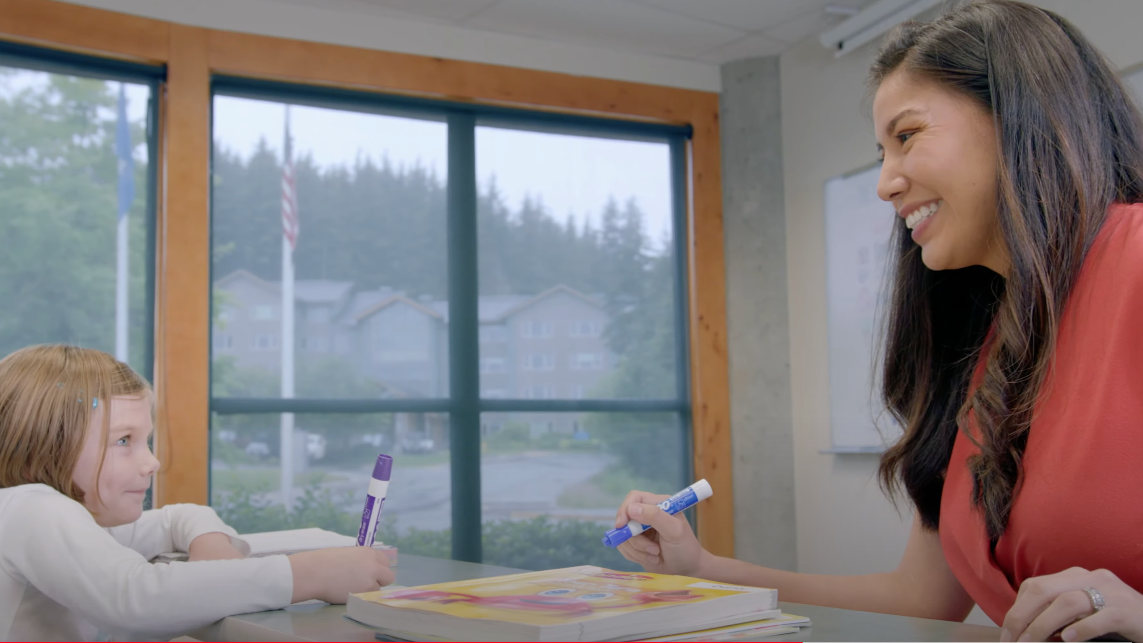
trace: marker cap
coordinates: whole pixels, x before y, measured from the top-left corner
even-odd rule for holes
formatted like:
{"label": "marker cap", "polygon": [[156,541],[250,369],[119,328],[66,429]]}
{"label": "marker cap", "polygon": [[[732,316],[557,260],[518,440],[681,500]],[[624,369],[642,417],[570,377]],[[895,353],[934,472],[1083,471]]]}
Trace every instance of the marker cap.
{"label": "marker cap", "polygon": [[609,547],[615,547],[631,538],[631,532],[626,526],[618,528],[614,528],[606,532],[604,537],[602,539],[603,544]]}
{"label": "marker cap", "polygon": [[390,480],[393,460],[391,456],[384,454],[380,454],[378,458],[373,471],[372,478],[377,480],[388,481]]}
{"label": "marker cap", "polygon": [[698,501],[704,500],[712,496],[713,492],[711,486],[705,479],[702,479],[692,485],[691,488],[696,495]]}

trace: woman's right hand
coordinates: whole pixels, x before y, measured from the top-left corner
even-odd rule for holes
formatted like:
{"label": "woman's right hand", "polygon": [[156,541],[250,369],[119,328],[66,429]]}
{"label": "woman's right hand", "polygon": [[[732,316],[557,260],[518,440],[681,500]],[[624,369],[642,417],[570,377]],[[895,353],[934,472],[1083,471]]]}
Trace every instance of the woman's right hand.
{"label": "woman's right hand", "polygon": [[617,546],[620,553],[627,559],[640,564],[647,572],[702,577],[702,569],[712,555],[702,548],[688,522],[683,514],[669,515],[656,505],[670,497],[632,490],[627,496],[617,512],[615,526],[620,527],[633,520],[650,526],[654,529],[638,535]]}
{"label": "woman's right hand", "polygon": [[395,573],[389,568],[387,555],[370,547],[337,547],[296,553],[288,556],[292,568],[293,590],[291,602],[295,603],[313,599],[317,599],[333,604],[345,604],[348,594],[374,591],[395,581]]}

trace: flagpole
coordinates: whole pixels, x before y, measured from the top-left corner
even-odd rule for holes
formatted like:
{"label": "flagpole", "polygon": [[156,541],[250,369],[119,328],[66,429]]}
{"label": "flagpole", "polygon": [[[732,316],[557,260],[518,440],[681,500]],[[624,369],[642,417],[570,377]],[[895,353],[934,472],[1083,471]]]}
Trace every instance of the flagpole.
{"label": "flagpole", "polygon": [[128,213],[134,197],[134,185],[132,149],[126,111],[125,85],[120,82],[118,104],[116,140],[116,152],[118,163],[116,273],[115,358],[123,362],[128,361],[128,228]]}
{"label": "flagpole", "polygon": [[[281,376],[281,399],[294,399],[294,268],[292,256],[296,239],[296,224],[297,218],[290,135],[290,116],[289,105],[285,106],[285,136],[282,185],[283,228],[282,243],[282,289]],[[283,503],[287,511],[291,511],[293,502],[294,436],[294,413],[282,413],[280,421],[280,460],[281,488]],[[292,213],[294,236],[291,240],[288,212]]]}

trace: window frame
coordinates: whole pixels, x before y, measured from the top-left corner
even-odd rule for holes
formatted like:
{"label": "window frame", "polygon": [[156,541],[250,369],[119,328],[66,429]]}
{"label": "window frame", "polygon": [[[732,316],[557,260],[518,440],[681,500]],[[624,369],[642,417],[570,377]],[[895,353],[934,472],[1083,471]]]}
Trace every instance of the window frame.
{"label": "window frame", "polygon": [[[216,414],[449,412],[453,559],[481,562],[482,533],[480,464],[481,414],[497,412],[579,412],[674,413],[682,436],[679,466],[689,481],[693,470],[690,382],[690,336],[687,314],[688,289],[686,263],[687,253],[686,150],[693,129],[688,125],[670,125],[388,94],[214,74],[211,79],[211,105],[218,95],[443,122],[447,124],[447,239],[449,327],[449,397],[416,399],[220,398],[210,396],[210,412]],[[483,126],[616,139],[657,142],[668,146],[672,212],[673,272],[676,385],[674,397],[653,399],[561,399],[528,397],[488,398],[480,396],[480,327],[478,311],[476,128]],[[540,340],[555,336],[555,325],[550,321],[529,321],[530,338],[541,324]],[[537,370],[546,371],[557,366],[549,355],[550,366]],[[211,289],[215,277],[211,265]]]}

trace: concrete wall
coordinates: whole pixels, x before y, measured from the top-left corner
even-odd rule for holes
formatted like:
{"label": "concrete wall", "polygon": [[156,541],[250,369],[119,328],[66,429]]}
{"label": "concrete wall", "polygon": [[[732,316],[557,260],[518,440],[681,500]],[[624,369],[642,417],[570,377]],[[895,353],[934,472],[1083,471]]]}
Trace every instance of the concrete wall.
{"label": "concrete wall", "polygon": [[793,451],[791,418],[789,344],[786,271],[787,261],[783,190],[782,119],[778,57],[766,57],[728,64],[723,67],[721,110],[727,291],[732,440],[734,457],[736,552],[738,558],[766,566],[794,570],[797,563]]}
{"label": "concrete wall", "polygon": [[[797,558],[799,571],[838,574],[857,574],[890,569],[896,565],[906,541],[910,515],[898,516],[875,484],[876,456],[819,454],[831,444],[828,393],[825,254],[823,218],[823,185],[828,178],[865,166],[876,159],[871,124],[863,107],[865,74],[874,53],[875,43],[837,60],[815,40],[808,40],[781,55],[780,71],[785,214],[793,440],[796,477]],[[1143,41],[1136,32],[1143,21],[1143,3],[1131,0],[1051,0],[1038,3],[1070,19],[1122,70],[1143,63]],[[777,359],[778,355],[750,354],[746,345],[735,344],[733,334],[729,353],[745,360]],[[748,428],[734,425],[736,434]]]}

